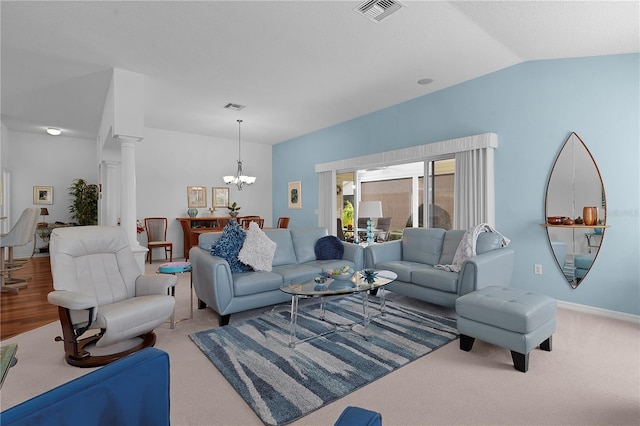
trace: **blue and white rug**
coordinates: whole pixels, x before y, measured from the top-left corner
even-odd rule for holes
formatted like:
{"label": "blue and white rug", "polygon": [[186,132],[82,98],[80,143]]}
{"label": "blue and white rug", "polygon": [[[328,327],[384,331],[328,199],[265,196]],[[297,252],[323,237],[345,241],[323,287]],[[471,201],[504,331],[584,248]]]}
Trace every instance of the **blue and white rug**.
{"label": "blue and white rug", "polygon": [[[352,332],[341,331],[289,347],[289,312],[270,313],[235,324],[191,334],[191,338],[262,420],[266,425],[281,425],[289,423],[372,382],[402,366],[439,348],[457,338],[456,321],[407,308],[392,302],[386,302],[386,315],[372,318],[368,331],[368,341]],[[336,322],[361,319],[362,305],[360,297],[353,296],[327,302],[326,319]],[[319,316],[319,305],[300,307],[300,312],[306,314],[298,316],[297,337],[302,338],[328,330],[330,325],[320,321],[309,319],[306,315]]]}

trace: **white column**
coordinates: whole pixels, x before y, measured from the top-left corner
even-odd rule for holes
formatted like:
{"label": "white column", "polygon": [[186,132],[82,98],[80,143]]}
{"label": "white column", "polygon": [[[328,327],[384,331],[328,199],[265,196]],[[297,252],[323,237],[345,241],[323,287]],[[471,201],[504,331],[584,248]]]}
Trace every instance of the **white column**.
{"label": "white column", "polygon": [[120,177],[120,162],[112,161],[103,161],[102,164],[103,186],[102,195],[103,211],[104,215],[101,219],[102,225],[111,226],[116,226],[120,215],[121,196],[120,195],[121,190]]}
{"label": "white column", "polygon": [[146,255],[148,248],[141,246],[137,239],[136,221],[137,217],[136,192],[135,153],[135,144],[142,139],[123,136],[117,136],[121,149],[121,215],[121,225],[126,231],[132,250],[136,256],[141,271],[144,272],[144,264]]}

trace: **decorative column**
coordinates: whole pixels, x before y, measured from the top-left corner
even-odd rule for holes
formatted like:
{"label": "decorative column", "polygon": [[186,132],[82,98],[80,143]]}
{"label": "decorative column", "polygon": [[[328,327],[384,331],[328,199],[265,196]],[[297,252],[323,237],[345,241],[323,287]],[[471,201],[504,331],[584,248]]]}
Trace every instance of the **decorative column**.
{"label": "decorative column", "polygon": [[120,162],[116,161],[103,161],[101,169],[102,181],[102,208],[101,225],[112,226],[116,226],[120,217],[120,212],[121,198],[120,193],[121,189],[120,178]]}
{"label": "decorative column", "polygon": [[146,255],[148,248],[141,246],[137,239],[136,219],[137,221],[136,196],[135,148],[136,143],[142,139],[124,136],[115,136],[120,143],[121,153],[121,225],[125,230],[131,246],[141,271],[144,272]]}

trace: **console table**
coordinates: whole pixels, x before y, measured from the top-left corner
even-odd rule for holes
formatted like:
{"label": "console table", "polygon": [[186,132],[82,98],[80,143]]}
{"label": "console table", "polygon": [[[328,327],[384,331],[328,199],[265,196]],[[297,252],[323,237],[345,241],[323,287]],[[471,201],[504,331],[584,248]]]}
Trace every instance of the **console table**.
{"label": "console table", "polygon": [[198,244],[197,235],[191,232],[196,229],[209,232],[220,231],[228,224],[232,217],[211,217],[194,217],[196,218],[184,217],[176,218],[181,224],[183,232],[183,240],[184,258],[189,259],[189,251],[191,247]]}

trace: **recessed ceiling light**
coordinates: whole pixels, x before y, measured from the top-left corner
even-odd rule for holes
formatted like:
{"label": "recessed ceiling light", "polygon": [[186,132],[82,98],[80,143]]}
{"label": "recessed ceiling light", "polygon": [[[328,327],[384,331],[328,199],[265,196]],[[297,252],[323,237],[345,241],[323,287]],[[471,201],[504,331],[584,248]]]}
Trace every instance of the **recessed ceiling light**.
{"label": "recessed ceiling light", "polygon": [[428,78],[419,79],[417,83],[421,85],[426,85],[430,84],[435,80]]}
{"label": "recessed ceiling light", "polygon": [[50,135],[57,136],[61,134],[63,132],[59,129],[57,128],[53,128],[49,127],[51,128],[47,128],[46,132]]}

